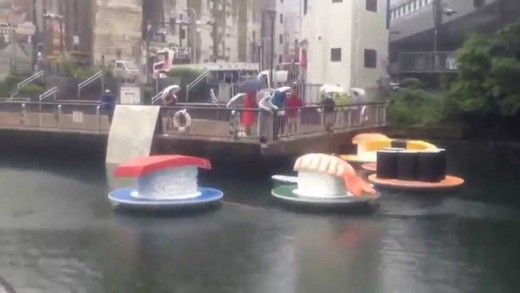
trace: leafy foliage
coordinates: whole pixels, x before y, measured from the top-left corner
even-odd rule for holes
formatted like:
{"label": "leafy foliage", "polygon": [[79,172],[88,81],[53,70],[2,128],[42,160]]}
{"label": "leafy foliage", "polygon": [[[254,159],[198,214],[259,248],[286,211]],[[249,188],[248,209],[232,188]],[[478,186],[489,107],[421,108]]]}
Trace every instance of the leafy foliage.
{"label": "leafy foliage", "polygon": [[19,95],[23,97],[34,97],[39,95],[43,93],[45,90],[43,86],[36,84],[32,83],[25,86],[20,89]]}
{"label": "leafy foliage", "polygon": [[457,80],[453,83],[450,91],[461,111],[467,113],[482,116],[491,116],[495,115],[506,116],[511,116],[516,114],[520,107],[520,23],[508,27],[491,36],[475,35],[469,38],[457,55],[459,63],[458,76]]}
{"label": "leafy foliage", "polygon": [[401,90],[394,95],[389,109],[389,119],[392,124],[398,126],[427,125],[437,124],[446,118],[445,105],[446,107],[446,98],[441,95],[435,95],[419,89],[410,88]]}

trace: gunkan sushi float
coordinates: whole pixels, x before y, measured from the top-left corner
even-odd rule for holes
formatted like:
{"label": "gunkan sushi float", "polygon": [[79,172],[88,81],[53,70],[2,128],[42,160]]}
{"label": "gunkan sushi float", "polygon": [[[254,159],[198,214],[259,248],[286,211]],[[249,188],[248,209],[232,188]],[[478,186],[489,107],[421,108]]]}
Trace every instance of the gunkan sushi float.
{"label": "gunkan sushi float", "polygon": [[446,150],[442,149],[435,149],[413,150],[402,148],[388,148],[377,151],[377,161],[376,174],[369,175],[369,179],[375,186],[403,190],[423,191],[428,190],[433,191],[451,189],[456,188],[464,184],[464,179],[447,174]]}
{"label": "gunkan sushi float", "polygon": [[151,156],[134,159],[117,167],[114,173],[115,177],[136,177],[135,186],[117,189],[108,194],[108,198],[114,206],[138,208],[169,208],[207,205],[207,204],[219,202],[223,196],[223,192],[216,189],[197,186],[198,168],[207,169],[211,169],[211,164],[209,160],[201,158],[181,155],[162,155],[158,156]]}
{"label": "gunkan sushi float", "polygon": [[298,176],[285,176],[277,175],[273,176],[273,180],[281,183],[272,190],[272,195],[276,198],[284,202],[310,206],[332,207],[347,206],[376,203],[379,197],[373,186],[358,176],[353,168],[350,164],[338,157],[332,155],[315,153],[312,153],[299,157],[294,164],[294,171],[298,172]]}

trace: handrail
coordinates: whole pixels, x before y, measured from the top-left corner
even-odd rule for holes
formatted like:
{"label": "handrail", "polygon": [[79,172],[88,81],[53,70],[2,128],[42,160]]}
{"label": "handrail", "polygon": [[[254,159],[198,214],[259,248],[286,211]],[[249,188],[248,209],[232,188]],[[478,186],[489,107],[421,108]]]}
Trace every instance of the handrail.
{"label": "handrail", "polygon": [[37,72],[23,80],[17,84],[15,92],[10,96],[11,99],[17,96],[22,88],[35,80],[39,78],[41,78],[43,79],[45,73],[43,72],[45,71],[39,71]]}
{"label": "handrail", "polygon": [[85,80],[78,84],[78,101],[81,97],[81,90],[85,87],[89,85],[93,82],[99,79],[101,79],[102,85],[102,91],[104,91],[104,72],[105,71],[101,70],[97,72],[96,73]]}
{"label": "handrail", "polygon": [[189,99],[189,93],[191,89],[192,89],[200,82],[209,75],[209,70],[207,70],[202,73],[193,81],[186,87],[186,101],[190,100]]}
{"label": "handrail", "polygon": [[39,96],[39,101],[41,102],[45,100],[47,98],[51,96],[54,96],[54,101],[56,101],[56,94],[57,94],[59,90],[58,87],[53,87],[48,90],[40,95]]}
{"label": "handrail", "polygon": [[164,88],[163,90],[159,92],[159,93],[152,97],[151,104],[153,105],[157,104],[155,103],[160,100],[162,95],[164,91]]}

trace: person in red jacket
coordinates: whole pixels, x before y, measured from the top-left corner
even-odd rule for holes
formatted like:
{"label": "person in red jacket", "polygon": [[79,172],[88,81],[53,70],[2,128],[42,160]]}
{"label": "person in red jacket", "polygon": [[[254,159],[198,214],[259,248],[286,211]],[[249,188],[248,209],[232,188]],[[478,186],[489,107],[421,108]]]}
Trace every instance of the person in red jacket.
{"label": "person in red jacket", "polygon": [[293,90],[289,97],[286,101],[286,105],[287,109],[286,113],[288,120],[288,131],[290,132],[297,133],[300,122],[300,108],[304,106],[302,99],[298,96],[298,92],[295,90]]}
{"label": "person in red jacket", "polygon": [[[257,112],[250,110],[246,110],[242,112],[242,123],[244,127],[245,133],[247,135],[251,135],[252,130],[251,132],[253,126],[256,124],[257,120]],[[246,94],[246,98],[244,100],[244,108],[247,109],[256,109],[258,108],[258,104],[256,96],[256,92],[252,90],[248,90]]]}

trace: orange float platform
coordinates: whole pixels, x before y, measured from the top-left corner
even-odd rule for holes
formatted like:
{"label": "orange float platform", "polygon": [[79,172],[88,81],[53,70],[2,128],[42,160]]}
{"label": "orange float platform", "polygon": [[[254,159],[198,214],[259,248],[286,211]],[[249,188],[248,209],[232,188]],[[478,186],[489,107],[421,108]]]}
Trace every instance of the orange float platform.
{"label": "orange float platform", "polygon": [[377,178],[377,174],[373,174],[368,177],[369,181],[377,187],[405,190],[416,191],[431,191],[448,190],[457,188],[463,185],[465,181],[461,178],[453,176],[446,176],[445,179],[439,182],[434,182],[412,181],[392,179],[383,179]]}

